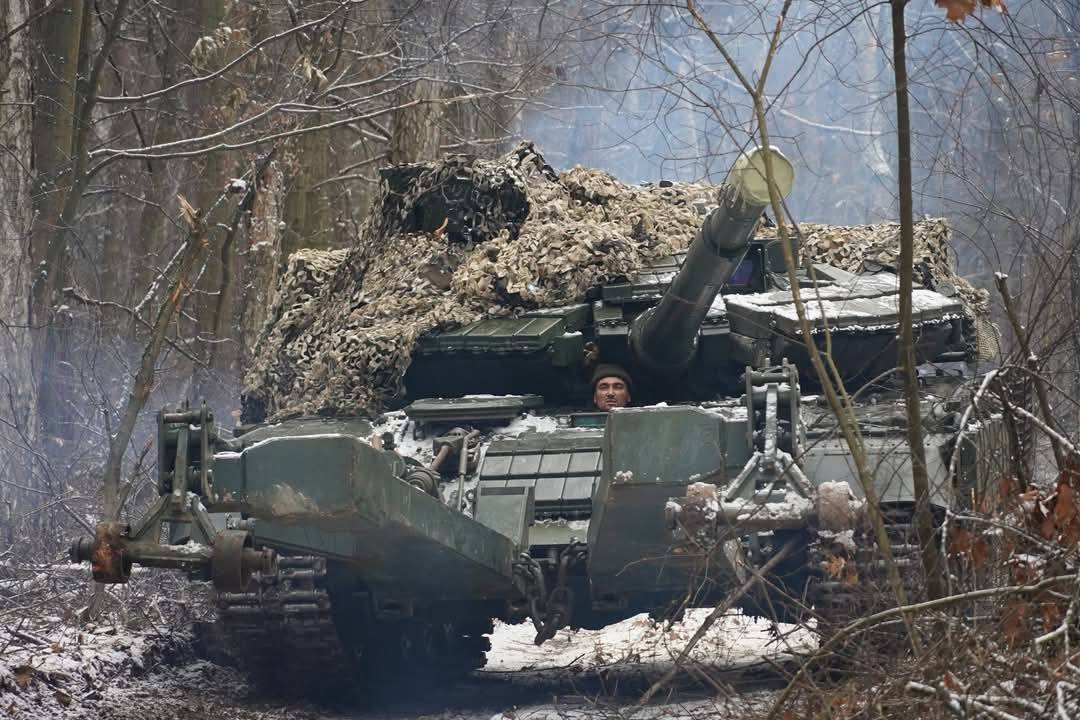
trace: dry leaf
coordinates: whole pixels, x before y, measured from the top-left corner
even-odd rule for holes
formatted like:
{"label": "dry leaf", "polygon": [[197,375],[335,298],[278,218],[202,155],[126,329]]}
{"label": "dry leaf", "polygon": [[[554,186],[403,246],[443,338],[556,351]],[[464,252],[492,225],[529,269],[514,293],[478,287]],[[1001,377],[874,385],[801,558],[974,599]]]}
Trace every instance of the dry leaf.
{"label": "dry leaf", "polygon": [[194,228],[198,220],[199,211],[192,206],[182,194],[178,194],[177,199],[180,206],[181,214],[181,218],[189,228]]}
{"label": "dry leaf", "polygon": [[935,5],[946,9],[946,19],[950,21],[957,22],[963,21],[968,15],[974,11],[977,5],[976,0],[935,0]]}
{"label": "dry leaf", "polygon": [[1050,631],[1057,627],[1062,621],[1064,617],[1064,613],[1061,608],[1052,598],[1048,597],[1046,602],[1040,603],[1040,613],[1042,624],[1044,631]]}
{"label": "dry leaf", "polygon": [[826,562],[826,571],[830,578],[835,579],[840,579],[843,575],[846,564],[847,564],[845,559],[837,556],[833,556]]}
{"label": "dry leaf", "polygon": [[954,692],[966,692],[966,689],[950,671],[945,671],[943,678],[943,685]]}
{"label": "dry leaf", "polygon": [[970,531],[964,528],[955,528],[949,534],[948,551],[949,555],[956,556],[963,555],[971,553],[974,541],[974,534]]}
{"label": "dry leaf", "polygon": [[15,681],[20,689],[24,690],[31,684],[33,673],[33,668],[27,665],[20,665],[13,669]]}
{"label": "dry leaf", "polygon": [[1039,523],[1039,531],[1043,539],[1050,540],[1054,538],[1056,534],[1057,528],[1052,514],[1046,514]]}
{"label": "dry leaf", "polygon": [[62,706],[66,707],[70,706],[72,700],[70,695],[62,690],[58,689],[53,693],[56,699]]}
{"label": "dry leaf", "polygon": [[980,569],[985,568],[989,559],[990,549],[990,545],[984,538],[978,538],[972,543],[971,553],[972,561],[975,568]]}
{"label": "dry leaf", "polygon": [[1080,543],[1080,522],[1075,520],[1070,523],[1060,532],[1058,540],[1061,545],[1065,547],[1072,547]]}
{"label": "dry leaf", "polygon": [[946,9],[946,19],[955,22],[961,22],[974,12],[979,4],[985,7],[991,8],[1003,14],[1007,9],[1003,0],[935,0],[935,5]]}
{"label": "dry leaf", "polygon": [[1064,528],[1076,517],[1076,509],[1073,497],[1073,490],[1067,482],[1062,482],[1058,487],[1057,495],[1054,507],[1054,520],[1058,528]]}
{"label": "dry leaf", "polygon": [[1030,639],[1029,619],[1031,614],[1031,603],[1024,601],[1017,600],[1010,603],[1005,609],[1002,615],[1001,623],[1003,635],[1010,646],[1015,648],[1027,643]]}

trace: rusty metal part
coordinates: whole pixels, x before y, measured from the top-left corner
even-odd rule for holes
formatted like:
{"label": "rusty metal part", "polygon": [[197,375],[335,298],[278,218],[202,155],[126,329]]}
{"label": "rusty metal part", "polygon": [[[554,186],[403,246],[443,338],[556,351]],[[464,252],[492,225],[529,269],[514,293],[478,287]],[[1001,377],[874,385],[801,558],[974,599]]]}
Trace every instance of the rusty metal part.
{"label": "rusty metal part", "polygon": [[253,573],[271,571],[274,565],[275,555],[272,550],[253,550],[250,531],[226,530],[215,535],[213,545],[193,541],[186,544],[172,545],[133,538],[129,526],[119,522],[98,523],[94,539],[80,538],[72,544],[69,553],[73,562],[90,561],[94,580],[110,584],[128,582],[133,565],[184,570],[213,580],[217,589],[243,589]]}
{"label": "rusty metal part", "polygon": [[270,572],[274,567],[275,553],[270,549],[254,550],[251,532],[239,530],[224,530],[217,533],[213,547],[213,552],[210,564],[211,579],[215,588],[220,592],[240,592],[247,588],[253,572]]}
{"label": "rusty metal part", "polygon": [[79,561],[90,559],[93,579],[103,583],[122,583],[127,581],[131,574],[132,558],[128,551],[127,537],[129,528],[124,522],[102,522],[97,525],[94,539],[92,543],[87,544],[85,539],[80,539],[72,549],[72,555],[80,554]]}

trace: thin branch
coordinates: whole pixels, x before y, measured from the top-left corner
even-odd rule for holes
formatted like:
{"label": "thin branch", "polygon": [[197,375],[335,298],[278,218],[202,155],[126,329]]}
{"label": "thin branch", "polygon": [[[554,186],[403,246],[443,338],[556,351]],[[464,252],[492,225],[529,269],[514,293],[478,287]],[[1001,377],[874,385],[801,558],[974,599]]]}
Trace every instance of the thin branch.
{"label": "thin branch", "polygon": [[[75,301],[83,305],[117,310],[127,315],[138,324],[148,330],[152,330],[152,326],[133,309],[119,303],[91,298],[82,294],[75,287],[67,287],[62,290],[64,297]],[[191,361],[199,365],[205,364],[199,358],[170,338],[166,338],[165,343]]]}

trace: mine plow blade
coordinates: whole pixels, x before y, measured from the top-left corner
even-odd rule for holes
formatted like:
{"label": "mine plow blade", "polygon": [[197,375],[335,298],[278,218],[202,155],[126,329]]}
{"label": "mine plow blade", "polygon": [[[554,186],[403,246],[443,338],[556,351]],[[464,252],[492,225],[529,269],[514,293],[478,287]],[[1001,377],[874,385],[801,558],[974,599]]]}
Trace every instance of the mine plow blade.
{"label": "mine plow blade", "polygon": [[[516,540],[487,527],[396,477],[382,452],[356,436],[330,434],[318,436],[270,438],[236,453],[219,453],[215,458],[215,479],[220,498],[217,506],[254,519],[253,530],[256,542],[346,562],[362,570],[365,581],[371,588],[388,585],[428,597],[504,596],[512,592],[512,563],[519,549]],[[524,516],[529,498],[524,496],[516,510]],[[313,468],[318,467],[318,478],[312,477]]]}

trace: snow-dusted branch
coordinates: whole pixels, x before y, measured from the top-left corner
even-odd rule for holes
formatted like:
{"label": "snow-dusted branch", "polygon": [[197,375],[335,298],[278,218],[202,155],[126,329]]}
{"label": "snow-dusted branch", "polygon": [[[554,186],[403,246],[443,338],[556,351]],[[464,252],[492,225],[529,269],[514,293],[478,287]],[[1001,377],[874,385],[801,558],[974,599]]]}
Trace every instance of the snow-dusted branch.
{"label": "snow-dusted branch", "polygon": [[263,48],[274,43],[323,24],[339,12],[342,8],[364,4],[368,0],[340,0],[339,5],[328,13],[312,21],[291,27],[279,33],[269,36],[258,42],[214,72],[181,81],[155,91],[135,96],[101,96],[97,100],[102,103],[123,103],[130,104],[147,101],[173,93],[186,87],[210,81],[223,75],[257,53]]}

